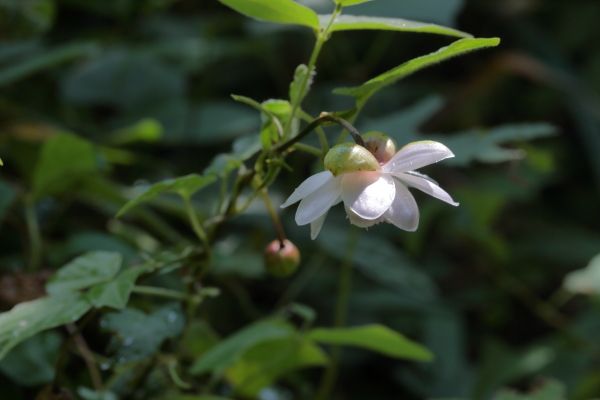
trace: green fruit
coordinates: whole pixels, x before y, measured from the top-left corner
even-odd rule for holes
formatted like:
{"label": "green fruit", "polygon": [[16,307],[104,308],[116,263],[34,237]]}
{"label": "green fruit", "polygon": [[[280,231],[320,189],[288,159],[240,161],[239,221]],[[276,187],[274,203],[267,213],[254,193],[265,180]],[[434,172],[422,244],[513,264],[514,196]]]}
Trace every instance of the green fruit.
{"label": "green fruit", "polygon": [[375,171],[379,169],[379,163],[372,153],[364,147],[353,143],[344,143],[335,146],[330,149],[326,155],[324,161],[325,168],[331,172],[335,176],[345,173],[363,171]]}

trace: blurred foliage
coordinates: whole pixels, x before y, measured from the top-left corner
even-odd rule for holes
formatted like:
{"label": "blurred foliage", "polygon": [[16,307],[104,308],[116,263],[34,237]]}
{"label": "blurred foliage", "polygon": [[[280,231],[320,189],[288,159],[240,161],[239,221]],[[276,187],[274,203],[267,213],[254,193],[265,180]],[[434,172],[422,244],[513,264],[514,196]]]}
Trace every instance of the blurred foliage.
{"label": "blurred foliage", "polygon": [[[318,398],[329,384],[334,387],[332,399],[588,399],[600,397],[600,278],[598,272],[600,243],[600,53],[593,51],[599,28],[600,3],[592,1],[478,0],[338,0],[349,5],[344,14],[420,20],[423,24],[400,25],[363,19],[361,32],[343,23],[325,46],[313,77],[306,66],[315,35],[307,28],[323,22],[295,6],[271,18],[286,25],[263,23],[241,16],[217,1],[170,0],[0,0],[0,308],[0,391],[2,400],[41,399],[289,400]],[[315,117],[322,111],[344,111],[361,131],[385,131],[399,143],[429,138],[446,143],[457,155],[443,168],[430,168],[461,206],[455,209],[427,198],[419,198],[421,221],[419,231],[410,234],[385,225],[358,232],[346,222],[342,209],[331,210],[320,237],[312,242],[306,229],[295,225],[290,211],[280,214],[287,233],[302,252],[302,266],[294,276],[276,280],[264,271],[261,251],[276,235],[266,208],[248,192],[239,193],[248,210],[217,228],[210,271],[203,271],[206,258],[187,219],[192,212],[203,223],[215,215],[235,185],[235,176],[244,176],[259,148],[273,146],[278,134],[274,116],[298,130],[300,121],[291,121],[288,99],[305,99],[301,112]],[[314,156],[298,152],[285,159],[286,167],[268,191],[276,205],[321,164]],[[432,66],[464,46],[488,46],[495,35],[502,38],[501,47]],[[335,320],[336,292],[345,285],[350,298],[344,321]],[[332,13],[331,0],[304,0],[300,2],[321,14]],[[409,76],[416,60],[433,67]],[[352,281],[338,281],[341,270],[352,271]],[[421,31],[461,36],[470,31],[476,38],[414,33]],[[319,146],[317,137],[306,139],[308,145]],[[202,280],[190,279],[199,270]]]}

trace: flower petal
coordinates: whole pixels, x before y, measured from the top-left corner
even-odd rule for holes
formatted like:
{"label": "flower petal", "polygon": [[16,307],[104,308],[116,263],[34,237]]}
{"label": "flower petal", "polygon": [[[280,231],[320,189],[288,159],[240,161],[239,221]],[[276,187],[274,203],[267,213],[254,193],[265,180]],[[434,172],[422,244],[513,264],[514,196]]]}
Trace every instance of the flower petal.
{"label": "flower petal", "polygon": [[361,228],[367,228],[372,226],[380,222],[381,222],[381,217],[373,220],[368,220],[361,217],[348,208],[346,207],[345,209],[350,222],[352,224]]}
{"label": "flower petal", "polygon": [[384,215],[385,220],[399,228],[408,231],[416,231],[419,223],[419,210],[414,198],[405,185],[400,182],[396,182],[396,194],[393,202],[391,206]]}
{"label": "flower petal", "polygon": [[329,171],[324,171],[313,175],[308,178],[299,185],[288,198],[280,207],[285,208],[301,200],[317,190],[334,177]]}
{"label": "flower petal", "polygon": [[327,211],[321,216],[317,218],[317,219],[310,223],[310,235],[312,240],[316,239],[320,232],[327,215]]}
{"label": "flower petal", "polygon": [[386,175],[382,175],[378,172],[362,171],[351,173],[343,174],[341,187],[342,191],[342,198],[346,207],[363,219],[373,220],[379,217],[389,208],[395,197],[394,180],[391,176]]}
{"label": "flower petal", "polygon": [[433,141],[420,141],[410,143],[402,148],[382,167],[382,172],[397,173],[415,170],[424,166],[429,165],[454,156],[451,150],[441,143]]}
{"label": "flower petal", "polygon": [[329,180],[315,191],[302,199],[295,214],[295,220],[298,225],[305,225],[311,223],[324,214],[334,205],[340,196],[340,178],[334,178]]}
{"label": "flower petal", "polygon": [[395,176],[407,185],[422,191],[429,195],[454,206],[458,206],[460,204],[454,201],[450,195],[445,191],[435,182],[425,175],[421,174],[416,175],[414,174],[401,173],[393,175]]}

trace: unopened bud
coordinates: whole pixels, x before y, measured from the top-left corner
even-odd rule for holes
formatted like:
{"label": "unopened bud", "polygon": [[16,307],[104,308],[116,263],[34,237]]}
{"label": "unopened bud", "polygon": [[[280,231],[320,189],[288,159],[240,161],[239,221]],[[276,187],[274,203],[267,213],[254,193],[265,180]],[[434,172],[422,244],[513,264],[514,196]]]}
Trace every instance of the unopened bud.
{"label": "unopened bud", "polygon": [[396,152],[396,147],[394,141],[388,136],[381,132],[376,131],[372,131],[363,135],[365,143],[365,147],[372,153],[379,163],[384,163],[390,160]]}
{"label": "unopened bud", "polygon": [[363,171],[375,171],[379,169],[379,163],[372,153],[364,147],[353,143],[344,143],[332,147],[325,156],[324,163],[325,168],[331,172],[335,176],[345,173]]}
{"label": "unopened bud", "polygon": [[299,250],[292,242],[286,239],[282,242],[279,240],[275,240],[271,242],[266,246],[264,254],[264,260],[267,271],[273,275],[279,277],[285,277],[290,275],[295,272],[299,265],[301,259]]}

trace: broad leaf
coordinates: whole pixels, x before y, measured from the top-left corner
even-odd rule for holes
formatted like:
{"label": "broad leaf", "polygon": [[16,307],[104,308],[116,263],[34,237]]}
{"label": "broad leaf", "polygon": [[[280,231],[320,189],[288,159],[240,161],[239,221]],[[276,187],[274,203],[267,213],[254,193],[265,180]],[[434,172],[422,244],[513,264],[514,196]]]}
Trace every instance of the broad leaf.
{"label": "broad leaf", "polygon": [[64,295],[47,297],[28,302],[20,303],[10,310],[0,314],[0,359],[2,359],[14,346],[38,333],[58,326],[77,321],[83,314],[89,310],[91,306],[81,295],[74,293]]}
{"label": "broad leaf", "polygon": [[315,29],[319,29],[319,23],[317,15],[314,11],[291,0],[219,0],[220,2],[236,11],[249,17],[264,21],[285,24],[300,25],[309,27]]}
{"label": "broad leaf", "polygon": [[149,201],[162,194],[169,193],[175,193],[185,198],[191,197],[194,193],[215,181],[216,177],[212,175],[207,175],[203,176],[196,174],[191,174],[179,178],[169,179],[156,183],[144,189],[141,193],[131,200],[126,203],[117,214],[118,218],[133,208],[138,206],[143,203]]}
{"label": "broad leaf", "polygon": [[399,333],[381,325],[367,325],[367,326],[347,328],[320,328],[311,330],[306,337],[320,343],[336,345],[357,347],[381,353],[390,357],[404,359],[408,359],[420,361],[430,361],[433,357],[431,352],[421,345],[408,339]]}
{"label": "broad leaf", "polygon": [[122,261],[122,257],[119,253],[100,251],[88,253],[77,258],[60,269],[47,283],[46,289],[49,294],[61,294],[87,288],[91,286],[111,280],[118,272],[121,267]]}
{"label": "broad leaf", "polygon": [[93,145],[87,141],[71,134],[62,133],[51,138],[42,147],[41,154],[34,170],[32,187],[34,196],[38,197],[57,194],[68,189],[78,182],[84,179],[97,170],[96,161],[96,157]]}
{"label": "broad leaf", "polygon": [[107,314],[101,321],[102,328],[116,333],[116,337],[111,346],[116,352],[117,359],[119,363],[141,360],[157,352],[164,340],[178,336],[182,332],[185,322],[184,317],[178,305],[167,305],[150,314],[134,309],[128,308],[118,312]]}
{"label": "broad leaf", "polygon": [[357,87],[334,89],[334,93],[352,96],[356,98],[358,103],[363,104],[375,93],[385,87],[393,84],[399,80],[413,73],[425,68],[454,57],[473,51],[498,45],[500,41],[498,38],[465,38],[457,41],[432,53],[408,61],[376,77]]}
{"label": "broad leaf", "polygon": [[[408,20],[407,19],[379,17],[350,15],[339,15],[330,28],[332,32],[340,31],[363,30],[381,30],[437,34],[458,37],[472,37],[469,33],[464,32],[451,28],[435,24]],[[319,15],[321,26],[324,28],[331,18],[331,15]]]}
{"label": "broad leaf", "polygon": [[111,307],[117,309],[121,309],[126,306],[136,281],[139,276],[145,271],[143,268],[138,267],[136,268],[131,268],[121,272],[120,274],[111,281],[94,286],[86,293],[86,297],[96,308],[105,307]]}
{"label": "broad leaf", "polygon": [[62,340],[60,336],[55,332],[50,331],[39,334],[21,343],[10,351],[0,363],[0,371],[17,383],[24,386],[34,386],[51,382],[55,376],[55,365],[59,354],[59,350]]}
{"label": "broad leaf", "polygon": [[294,333],[287,337],[261,343],[252,348],[237,362],[228,370],[227,375],[235,387],[237,393],[253,398],[257,396],[260,390],[270,385],[287,373],[296,369],[326,365],[328,359],[322,350],[312,342]]}
{"label": "broad leaf", "polygon": [[220,373],[237,361],[246,351],[259,343],[275,339],[289,336],[293,332],[293,328],[285,322],[277,319],[260,321],[242,329],[221,342],[217,345],[206,352],[191,368],[190,372],[195,375],[199,375],[209,372]]}

